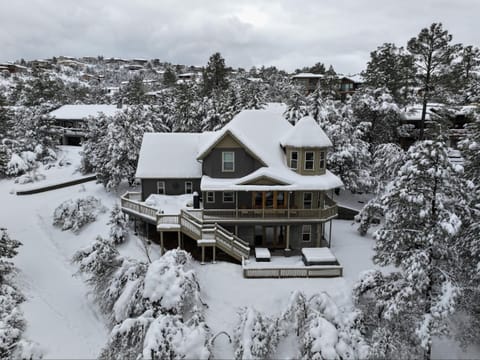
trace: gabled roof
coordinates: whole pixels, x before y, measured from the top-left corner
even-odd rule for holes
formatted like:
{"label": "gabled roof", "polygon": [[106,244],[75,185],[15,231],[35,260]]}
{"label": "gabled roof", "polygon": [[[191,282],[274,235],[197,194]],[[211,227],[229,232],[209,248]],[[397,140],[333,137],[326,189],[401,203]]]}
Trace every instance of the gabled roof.
{"label": "gabled roof", "polygon": [[325,133],[314,119],[310,116],[307,116],[300,119],[296,124],[280,141],[282,146],[289,146],[299,148],[318,148],[331,147],[332,143]]}
{"label": "gabled roof", "polygon": [[202,175],[202,165],[196,159],[200,144],[213,135],[210,131],[205,133],[148,133],[144,134],[137,167],[136,177],[145,179],[150,178],[196,178],[200,179]]}
{"label": "gabled roof", "polygon": [[322,78],[325,76],[321,74],[307,73],[299,73],[294,75],[293,74],[292,78],[318,78],[316,79]]}
{"label": "gabled roof", "polygon": [[260,160],[261,163],[266,166],[283,166],[284,162],[284,154],[280,146],[279,140],[293,127],[288,121],[283,118],[281,114],[263,110],[244,110],[233,118],[230,122],[215,134],[201,149],[197,158],[200,160],[206,157],[211,150],[228,134],[234,137],[251,155]]}

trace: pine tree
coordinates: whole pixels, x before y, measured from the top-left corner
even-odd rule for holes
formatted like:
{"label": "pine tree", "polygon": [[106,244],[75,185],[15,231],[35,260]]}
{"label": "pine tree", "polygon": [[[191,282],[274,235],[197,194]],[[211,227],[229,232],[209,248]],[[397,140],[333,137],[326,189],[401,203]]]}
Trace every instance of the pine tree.
{"label": "pine tree", "polygon": [[169,66],[165,69],[163,76],[163,82],[166,87],[171,87],[175,85],[177,80],[177,78],[174,70]]}
{"label": "pine tree", "polygon": [[5,359],[13,359],[18,357],[16,351],[25,328],[25,321],[19,306],[25,299],[12,282],[12,274],[15,268],[13,263],[8,261],[17,255],[17,249],[21,244],[19,241],[11,239],[6,230],[2,228],[0,231],[0,327],[2,336],[0,343],[0,358]]}
{"label": "pine tree", "polygon": [[290,123],[295,124],[302,118],[307,115],[307,102],[303,93],[301,89],[295,88],[292,93],[287,102],[287,107],[283,115]]}
{"label": "pine tree", "polygon": [[409,40],[407,47],[411,54],[413,55],[417,72],[417,76],[418,82],[421,88],[422,110],[420,125],[420,140],[424,139],[424,133],[427,104],[431,99],[434,94],[435,87],[448,75],[456,48],[450,45],[452,37],[447,30],[443,30],[442,23],[433,23],[429,28],[425,28],[421,30],[418,36]]}
{"label": "pine tree", "polygon": [[368,130],[366,134],[366,139],[370,146],[371,152],[378,144],[389,143],[393,143],[398,142],[398,138],[397,129],[400,124],[400,110],[387,89],[381,88],[376,89],[365,87],[356,92],[350,99],[350,104],[352,108],[353,114],[360,121],[368,124]]}
{"label": "pine tree", "polygon": [[142,105],[146,103],[146,88],[143,82],[143,77],[136,75],[130,80],[128,82],[125,87],[121,91],[121,97],[124,102],[128,104],[137,105]]}
{"label": "pine tree", "polygon": [[0,142],[5,138],[7,138],[9,133],[11,132],[12,123],[11,119],[11,115],[7,107],[7,102],[5,97],[0,93]]}
{"label": "pine tree", "polygon": [[110,214],[110,219],[107,225],[110,225],[110,238],[115,244],[119,244],[124,242],[127,240],[129,232],[128,229],[128,221],[127,216],[122,211],[120,206],[117,203],[113,208]]}
{"label": "pine tree", "polygon": [[[370,333],[376,336],[380,334],[372,328],[381,329],[382,333],[395,338],[401,345],[396,350],[409,349],[410,356],[424,352],[426,358],[430,357],[432,336],[449,334],[448,317],[456,306],[459,290],[451,272],[457,261],[457,250],[455,246],[455,238],[470,215],[468,208],[468,198],[464,190],[469,187],[459,176],[459,169],[450,163],[446,147],[442,142],[424,141],[412,146],[406,156],[406,162],[400,169],[397,176],[380,202],[385,212],[385,221],[374,235],[376,240],[374,262],[382,266],[394,266],[398,270],[384,276],[381,272],[368,273],[357,285],[355,290],[357,303],[362,305],[364,312],[364,322]],[[384,336],[376,339],[372,336],[373,346],[378,350],[380,345],[386,341]],[[381,355],[388,357],[401,357],[402,353],[396,353],[394,349],[388,349],[389,353]]]}
{"label": "pine tree", "polygon": [[387,88],[392,95],[396,103],[402,105],[406,105],[410,100],[411,94],[415,85],[415,69],[412,55],[408,54],[402,47],[398,48],[394,43],[385,43],[369,54],[371,55],[366,70],[362,72],[362,76],[365,80],[365,85],[375,88]]}
{"label": "pine tree", "polygon": [[228,82],[226,77],[227,71],[224,59],[219,52],[217,52],[210,56],[208,63],[206,67],[203,72],[203,90],[204,94],[208,96],[214,91],[225,90],[228,86]]}

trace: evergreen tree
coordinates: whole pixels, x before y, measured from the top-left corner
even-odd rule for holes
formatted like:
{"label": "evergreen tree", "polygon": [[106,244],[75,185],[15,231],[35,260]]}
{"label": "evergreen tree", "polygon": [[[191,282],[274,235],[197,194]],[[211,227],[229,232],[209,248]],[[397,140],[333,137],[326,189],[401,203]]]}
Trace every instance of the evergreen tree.
{"label": "evergreen tree", "polygon": [[333,67],[334,66],[330,66],[328,70],[324,73],[324,77],[319,80],[319,89],[323,98],[338,99],[340,98],[339,91],[340,85],[340,81]]}
{"label": "evergreen tree", "polygon": [[411,54],[413,55],[417,72],[417,76],[418,82],[421,88],[422,112],[420,124],[420,140],[423,140],[424,136],[425,121],[427,105],[434,95],[435,87],[442,82],[451,70],[450,68],[456,49],[450,44],[452,37],[447,30],[443,30],[442,23],[433,23],[429,28],[425,28],[421,30],[418,36],[409,40],[407,47]]}
{"label": "evergreen tree", "polygon": [[307,115],[307,102],[302,90],[296,87],[287,101],[287,107],[283,115],[290,123],[295,124],[302,118]]}
{"label": "evergreen tree", "polygon": [[472,46],[461,47],[458,58],[461,59],[454,65],[455,67],[453,73],[454,75],[452,81],[453,85],[456,85],[458,89],[459,101],[460,104],[468,104],[479,100],[480,94],[480,49]]}
{"label": "evergreen tree", "polygon": [[[369,337],[373,347],[377,352],[374,356],[399,358],[403,356],[416,357],[423,354],[426,358],[430,358],[432,336],[447,335],[449,330],[448,317],[453,311],[458,300],[459,290],[452,273],[458,258],[455,240],[465,220],[470,218],[465,182],[459,177],[459,169],[450,163],[446,147],[442,142],[424,141],[412,146],[406,156],[406,162],[400,169],[397,176],[380,202],[385,212],[385,221],[375,235],[376,242],[375,247],[374,263],[384,266],[393,266],[399,270],[383,275],[379,270],[365,274],[356,286],[355,292],[357,302],[363,310],[365,331]],[[395,343],[389,343],[390,339],[395,339]]]}
{"label": "evergreen tree", "polygon": [[5,359],[14,359],[19,357],[16,352],[24,330],[25,330],[25,321],[22,313],[20,309],[20,304],[25,300],[23,296],[14,285],[12,281],[12,275],[15,269],[14,264],[8,260],[17,255],[17,249],[21,244],[19,241],[11,239],[6,230],[2,228],[0,231],[0,330],[1,334],[0,347],[0,358]]}
{"label": "evergreen tree", "polygon": [[410,101],[411,93],[415,84],[415,72],[413,56],[407,53],[402,47],[398,48],[394,43],[385,43],[379,47],[374,51],[370,53],[370,58],[366,70],[362,72],[362,76],[365,80],[365,85],[375,88],[387,88],[392,95],[396,103],[401,105],[405,105]]}
{"label": "evergreen tree", "polygon": [[354,116],[362,122],[368,124],[368,129],[366,133],[366,139],[369,144],[372,151],[378,145],[384,143],[393,143],[398,142],[397,128],[400,124],[400,110],[387,89],[383,88],[376,89],[365,87],[356,92],[350,99],[350,103]]}
{"label": "evergreen tree", "polygon": [[207,65],[203,72],[203,91],[206,96],[210,95],[213,91],[224,90],[228,87],[227,74],[227,70],[225,65],[225,61],[219,52],[217,52],[210,57]]}
{"label": "evergreen tree", "polygon": [[143,77],[136,75],[131,79],[121,91],[120,95],[122,100],[123,101],[128,104],[137,105],[142,105],[146,103],[146,88],[143,82]]}
{"label": "evergreen tree", "polygon": [[200,102],[197,86],[193,84],[180,84],[175,88],[174,113],[173,111],[174,123],[172,130],[175,132],[200,132],[202,127],[201,120],[201,114],[199,114],[199,108],[198,106]]}
{"label": "evergreen tree", "polygon": [[125,242],[128,237],[128,221],[127,216],[122,211],[120,206],[117,203],[113,208],[110,214],[110,219],[108,223],[111,227],[110,228],[110,238],[115,244],[119,244]]}
{"label": "evergreen tree", "polygon": [[0,141],[5,138],[9,136],[8,135],[11,131],[12,124],[11,119],[11,115],[7,107],[7,101],[5,97],[0,93]]}
{"label": "evergreen tree", "polygon": [[176,74],[172,67],[168,66],[165,70],[163,76],[163,82],[166,87],[171,87],[175,85],[177,80]]}

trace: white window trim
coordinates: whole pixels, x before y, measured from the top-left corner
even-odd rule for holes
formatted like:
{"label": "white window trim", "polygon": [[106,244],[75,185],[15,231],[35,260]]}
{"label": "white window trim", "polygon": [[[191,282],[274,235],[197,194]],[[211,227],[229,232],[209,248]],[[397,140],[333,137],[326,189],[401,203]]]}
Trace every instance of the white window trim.
{"label": "white window trim", "polygon": [[[223,203],[233,203],[235,202],[235,198],[234,193],[233,191],[226,191],[222,193],[223,196],[222,197]],[[232,200],[230,201],[226,201],[225,198],[225,194],[227,193],[231,193],[232,195]]]}
{"label": "white window trim", "polygon": [[[298,162],[299,158],[298,156],[299,152],[297,151],[291,151],[290,154],[289,165],[290,169],[295,170],[299,169],[298,168]],[[293,159],[292,157],[293,153],[296,153],[297,154],[297,158],[295,160],[297,165],[295,166],[297,167],[293,167],[292,164]]]}
{"label": "white window trim", "polygon": [[[235,170],[235,152],[233,151],[225,151],[223,152],[222,153],[222,172],[234,172]],[[232,170],[226,170],[224,166],[225,164],[224,158],[224,154],[226,154],[227,153],[231,153],[232,155],[232,164],[233,162]]]}
{"label": "white window trim", "polygon": [[[303,195],[303,209],[312,209],[313,207],[313,193],[311,192],[304,192]],[[306,194],[310,194],[310,208],[306,208],[305,205],[305,198]]]}
{"label": "white window trim", "polygon": [[[165,195],[166,193],[165,185],[165,181],[157,181],[157,194],[162,194]],[[160,188],[163,188],[163,192],[161,193],[159,191]],[[161,184],[162,184],[162,186],[158,186]]]}
{"label": "white window trim", "polygon": [[[301,234],[301,241],[304,242],[311,242],[312,238],[312,226],[308,224],[304,225],[302,225]],[[309,238],[308,240],[304,240],[304,235],[307,234],[308,234]],[[307,227],[308,231],[304,231],[305,227]]]}
{"label": "white window trim", "polygon": [[[192,194],[193,192],[193,183],[190,181],[186,181],[184,185],[185,189],[185,194]],[[188,192],[187,189],[187,184],[190,184],[190,190],[192,191]]]}
{"label": "white window trim", "polygon": [[[209,191],[206,194],[206,202],[209,203],[215,203],[215,192]],[[209,200],[209,194],[213,195],[212,196],[212,198],[213,199]]]}
{"label": "white window trim", "polygon": [[[304,156],[305,154],[304,161],[304,170],[307,171],[315,171],[315,152],[313,151],[305,151]],[[307,153],[312,153],[313,155],[313,159],[310,161],[308,162],[312,162],[312,169],[307,169],[306,165],[307,163]]]}

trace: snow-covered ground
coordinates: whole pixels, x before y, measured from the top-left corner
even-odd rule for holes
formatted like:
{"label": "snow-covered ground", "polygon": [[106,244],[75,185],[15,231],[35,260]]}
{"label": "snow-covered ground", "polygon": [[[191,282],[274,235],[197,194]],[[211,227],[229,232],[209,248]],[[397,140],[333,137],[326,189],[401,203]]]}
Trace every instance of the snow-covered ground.
{"label": "snow-covered ground", "polygon": [[[46,358],[95,358],[107,340],[108,330],[89,293],[89,289],[80,276],[74,276],[78,268],[69,261],[75,251],[91,243],[97,235],[107,236],[109,211],[99,215],[97,221],[86,226],[76,235],[69,231],[62,231],[52,225],[54,209],[65,200],[91,195],[97,197],[109,210],[119,199],[119,195],[124,189],[114,193],[107,193],[102,186],[93,182],[33,195],[16,196],[10,190],[17,186],[12,180],[0,180],[0,226],[7,228],[12,238],[20,240],[23,244],[15,261],[19,270],[18,283],[28,299],[22,306],[27,322],[26,337],[39,343],[44,350]],[[332,251],[344,269],[344,276],[340,278],[290,279],[244,279],[240,265],[222,262],[215,264],[195,265],[201,287],[202,299],[209,307],[206,311],[206,320],[213,332],[226,331],[231,334],[236,321],[238,309],[243,306],[251,306],[270,315],[277,314],[284,309],[293,290],[300,290],[309,295],[323,291],[327,291],[339,307],[351,307],[351,289],[360,272],[372,268],[373,242],[370,236],[360,237],[356,231],[357,225],[349,221],[338,220],[333,223]],[[473,347],[465,353],[449,341],[436,341],[433,351],[435,358],[480,358],[480,349]],[[123,255],[145,259],[144,248],[135,236],[119,248]],[[233,349],[224,336],[219,336],[215,342],[214,353],[215,358],[233,358]],[[69,180],[67,175],[54,174],[59,169],[44,170],[48,179]],[[74,151],[69,151],[72,162],[69,176],[76,176],[73,170],[79,163]],[[277,356],[284,358],[289,356],[288,346],[282,346]],[[154,258],[158,255],[155,247],[149,255]]]}

